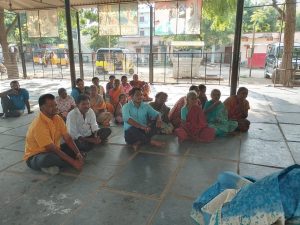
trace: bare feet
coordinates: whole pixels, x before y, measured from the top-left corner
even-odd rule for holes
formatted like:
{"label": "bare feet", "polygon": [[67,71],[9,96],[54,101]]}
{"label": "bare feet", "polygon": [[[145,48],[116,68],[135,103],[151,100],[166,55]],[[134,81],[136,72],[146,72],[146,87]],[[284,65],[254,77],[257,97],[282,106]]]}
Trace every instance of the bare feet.
{"label": "bare feet", "polygon": [[150,143],[152,146],[161,148],[162,146],[163,148],[166,144],[167,143],[159,141],[153,140],[151,140]]}
{"label": "bare feet", "polygon": [[137,143],[132,144],[132,146],[134,150],[134,151],[138,151],[139,145],[140,147],[140,142],[135,142]]}

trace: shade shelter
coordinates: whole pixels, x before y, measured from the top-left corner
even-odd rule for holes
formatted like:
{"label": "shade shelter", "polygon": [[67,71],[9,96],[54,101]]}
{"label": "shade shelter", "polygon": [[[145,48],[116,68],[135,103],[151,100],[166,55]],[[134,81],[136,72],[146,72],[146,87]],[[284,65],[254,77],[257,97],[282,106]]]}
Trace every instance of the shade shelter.
{"label": "shade shelter", "polygon": [[[72,86],[75,86],[76,73],[75,75],[74,53],[72,34],[71,17],[70,13],[71,9],[75,9],[83,7],[93,6],[103,4],[121,3],[138,2],[133,0],[65,0],[6,0],[0,0],[0,7],[9,10],[17,12],[24,11],[37,10],[48,9],[65,8],[66,22],[68,41],[70,68]],[[235,94],[237,85],[238,77],[238,70],[240,46],[240,41],[242,21],[243,7],[244,0],[237,1],[236,29],[235,34],[234,49],[232,65],[231,82],[231,95]],[[153,54],[152,50],[153,36],[153,6],[149,3],[150,11],[150,41],[149,64],[149,80],[151,84],[153,81]],[[80,73],[81,77],[83,77],[82,57],[80,43],[80,33],[78,13],[77,14],[77,23],[78,37],[79,51]],[[25,64],[24,57],[22,57],[23,72],[26,74]],[[154,0],[146,3],[157,2],[163,2],[160,0],[158,1]],[[24,56],[23,52],[21,52],[21,56]],[[22,40],[20,37],[21,41],[21,46],[22,44]],[[21,51],[23,51],[22,46],[21,47]]]}

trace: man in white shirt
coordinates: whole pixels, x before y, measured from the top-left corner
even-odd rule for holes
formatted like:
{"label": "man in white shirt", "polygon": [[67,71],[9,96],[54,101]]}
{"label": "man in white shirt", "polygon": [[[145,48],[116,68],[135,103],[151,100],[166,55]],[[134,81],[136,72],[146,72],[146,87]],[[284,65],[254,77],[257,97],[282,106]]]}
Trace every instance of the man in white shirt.
{"label": "man in white shirt", "polygon": [[68,131],[73,139],[74,139],[76,144],[81,151],[89,151],[95,144],[99,144],[107,139],[111,132],[111,128],[103,128],[99,129],[94,111],[90,107],[90,103],[88,95],[79,95],[76,101],[77,107],[68,113],[66,123]]}

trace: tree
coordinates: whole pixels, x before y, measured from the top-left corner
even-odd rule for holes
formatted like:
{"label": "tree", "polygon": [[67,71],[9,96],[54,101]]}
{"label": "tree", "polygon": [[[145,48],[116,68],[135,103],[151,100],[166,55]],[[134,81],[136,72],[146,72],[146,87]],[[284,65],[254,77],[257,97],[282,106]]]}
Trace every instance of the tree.
{"label": "tree", "polygon": [[80,15],[81,20],[80,21],[81,27],[83,27],[82,32],[83,35],[88,35],[91,37],[90,48],[92,48],[95,52],[98,48],[109,47],[113,47],[117,44],[119,39],[118,36],[99,36],[98,29],[98,12],[97,8],[92,8],[90,9],[82,9],[80,12],[81,17]]}
{"label": "tree", "polygon": [[282,59],[282,63],[280,67],[279,77],[279,83],[285,86],[290,86],[290,80],[292,76],[293,65],[292,64],[292,58],[294,43],[294,37],[296,25],[296,0],[286,0],[285,3],[285,10],[284,10],[277,5],[277,0],[272,0],[273,4],[273,7],[278,11],[281,16],[281,18],[284,22],[284,46]]}
{"label": "tree", "polygon": [[2,8],[0,8],[0,45],[1,43],[4,59],[4,65],[6,66],[7,70],[8,78],[10,79],[14,79],[19,77],[18,69],[16,61],[15,53],[10,53],[9,50],[9,45],[8,38],[11,32],[14,28],[17,22],[17,18],[15,14],[6,14],[6,11]]}

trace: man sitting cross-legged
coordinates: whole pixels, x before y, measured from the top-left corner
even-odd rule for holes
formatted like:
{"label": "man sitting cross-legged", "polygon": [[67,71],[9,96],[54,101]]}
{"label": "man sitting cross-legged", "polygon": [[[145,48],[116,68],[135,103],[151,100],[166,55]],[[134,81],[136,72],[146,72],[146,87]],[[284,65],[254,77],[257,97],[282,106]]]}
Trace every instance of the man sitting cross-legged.
{"label": "man sitting cross-legged", "polygon": [[100,144],[101,142],[106,140],[111,133],[111,128],[103,128],[99,129],[96,119],[96,116],[94,112],[90,107],[90,101],[89,96],[85,95],[79,95],[76,101],[77,107],[70,111],[67,117],[66,125],[68,130],[80,150],[85,151],[89,151],[96,144]]}
{"label": "man sitting cross-legged", "polygon": [[[57,105],[55,101],[55,97],[51,94],[41,95],[38,101],[40,109],[38,116],[34,119],[29,128],[26,136],[25,153],[24,158],[29,168],[36,170],[41,170],[44,172],[51,174],[56,174],[59,172],[59,168],[63,167],[72,166],[80,171],[84,163],[82,154],[81,153],[73,141],[72,137],[68,134],[66,126],[62,118],[58,114]],[[61,138],[63,138],[65,142],[64,144],[60,145]]]}
{"label": "man sitting cross-legged", "polygon": [[[166,143],[158,141],[151,139],[157,133],[157,129],[161,128],[162,121],[161,118],[160,113],[153,109],[150,105],[143,102],[143,91],[139,88],[134,88],[129,92],[132,99],[122,107],[122,112],[124,124],[125,135],[125,139],[126,143],[132,145],[135,150],[137,150],[138,146],[144,144],[150,144],[156,147],[163,147]],[[150,125],[148,123],[148,118],[155,122]]]}

